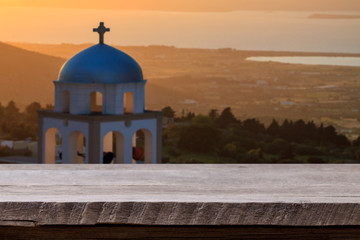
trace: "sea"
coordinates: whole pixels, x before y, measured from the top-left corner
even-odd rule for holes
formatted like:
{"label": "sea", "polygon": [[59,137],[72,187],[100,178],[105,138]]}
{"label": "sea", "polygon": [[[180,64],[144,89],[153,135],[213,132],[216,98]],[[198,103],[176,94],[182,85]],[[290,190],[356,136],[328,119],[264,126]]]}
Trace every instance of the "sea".
{"label": "sea", "polygon": [[324,57],[312,56],[306,57],[300,56],[296,56],[286,57],[280,56],[282,57],[250,57],[245,60],[251,61],[266,62],[275,62],[293,64],[315,65],[324,65],[339,66],[343,66],[360,67],[360,57],[334,57],[322,56]]}

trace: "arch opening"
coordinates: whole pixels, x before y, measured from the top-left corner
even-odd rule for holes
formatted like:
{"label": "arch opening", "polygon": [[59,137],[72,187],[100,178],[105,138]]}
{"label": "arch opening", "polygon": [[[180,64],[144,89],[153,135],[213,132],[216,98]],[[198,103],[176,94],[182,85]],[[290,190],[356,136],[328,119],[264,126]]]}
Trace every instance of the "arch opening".
{"label": "arch opening", "polygon": [[44,163],[49,164],[63,163],[62,162],[62,138],[60,133],[58,129],[56,128],[51,128],[46,131],[45,138],[45,147],[44,145],[45,150]]}
{"label": "arch opening", "polygon": [[93,113],[102,113],[103,111],[103,97],[102,93],[98,92],[92,92],[90,95],[90,112]]}
{"label": "arch opening", "polygon": [[103,163],[105,164],[109,164],[114,163],[119,164],[124,163],[124,137],[120,132],[116,131],[111,131],[105,135],[103,139]]}
{"label": "arch opening", "polygon": [[140,164],[144,163],[147,164],[152,164],[153,162],[152,155],[153,157],[153,145],[152,134],[149,130],[145,129],[140,129],[134,134],[133,139],[133,163]]}
{"label": "arch opening", "polygon": [[129,114],[134,113],[134,94],[131,92],[125,92],[124,95],[124,111],[125,115],[127,113]]}
{"label": "arch opening", "polygon": [[62,112],[65,113],[69,113],[70,111],[70,94],[68,90],[64,90],[62,93]]}
{"label": "arch opening", "polygon": [[86,139],[84,135],[79,131],[75,131],[69,136],[68,145],[68,163],[73,164],[80,164],[87,163],[87,159],[86,152],[87,154],[86,143]]}

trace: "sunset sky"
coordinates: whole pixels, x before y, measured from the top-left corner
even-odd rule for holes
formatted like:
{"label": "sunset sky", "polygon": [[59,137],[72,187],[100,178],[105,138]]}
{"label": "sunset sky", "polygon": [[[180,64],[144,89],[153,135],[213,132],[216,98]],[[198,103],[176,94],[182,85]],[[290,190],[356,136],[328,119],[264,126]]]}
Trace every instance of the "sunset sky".
{"label": "sunset sky", "polygon": [[91,30],[102,21],[111,29],[111,33],[107,34],[105,39],[106,43],[121,45],[170,45],[180,47],[194,47],[215,48],[230,47],[240,49],[265,50],[329,51],[338,52],[359,52],[360,35],[358,30],[360,26],[360,19],[342,20],[312,20],[308,18],[313,14],[320,13],[360,15],[360,0],[354,0],[100,0],[0,0],[0,41],[11,42],[56,43],[96,43],[97,37]]}
{"label": "sunset sky", "polygon": [[108,9],[135,10],[150,10],[173,11],[223,11],[246,10],[286,10],[325,11],[353,11],[360,10],[360,1],[356,0],[103,0],[99,1],[89,0],[0,0],[1,6],[39,7],[62,8],[73,8]]}

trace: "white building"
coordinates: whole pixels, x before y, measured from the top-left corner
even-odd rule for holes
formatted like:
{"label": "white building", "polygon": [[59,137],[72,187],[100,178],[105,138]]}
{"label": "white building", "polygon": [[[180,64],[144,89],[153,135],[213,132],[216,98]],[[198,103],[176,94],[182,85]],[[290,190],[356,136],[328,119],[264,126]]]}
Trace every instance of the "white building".
{"label": "white building", "polygon": [[61,151],[62,163],[90,163],[99,164],[103,163],[104,153],[111,152],[115,155],[113,163],[133,163],[133,149],[136,143],[136,134],[140,129],[143,133],[145,144],[139,147],[144,149],[144,163],[161,163],[161,140],[162,118],[161,112],[145,111],[145,90],[146,80],[144,80],[141,68],[135,60],[126,54],[114,48],[104,44],[104,33],[110,30],[105,28],[102,22],[99,27],[93,30],[99,33],[100,39],[99,43],[79,53],[66,62],[60,71],[58,80],[54,81],[55,89],[55,111],[39,111],[39,163],[55,163],[56,151],[56,140],[55,135],[61,135],[62,143]]}

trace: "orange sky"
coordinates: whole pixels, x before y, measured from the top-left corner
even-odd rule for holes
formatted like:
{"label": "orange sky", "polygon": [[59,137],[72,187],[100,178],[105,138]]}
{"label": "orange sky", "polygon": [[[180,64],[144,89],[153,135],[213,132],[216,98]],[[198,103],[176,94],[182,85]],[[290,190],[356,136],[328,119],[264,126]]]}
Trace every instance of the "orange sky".
{"label": "orange sky", "polygon": [[[273,50],[343,52],[359,52],[360,35],[358,30],[360,26],[360,19],[343,20],[321,19],[308,19],[312,14],[322,12],[336,12],[348,10],[353,10],[342,14],[360,15],[360,0],[95,0],[0,0],[0,41],[42,43],[94,43],[98,42],[98,36],[92,32],[92,27],[97,27],[101,20],[112,30],[105,38],[106,43],[114,45],[164,45],[180,47],[203,48],[221,48],[230,47],[239,49],[260,50]],[[258,11],[238,11],[240,10],[260,10]]]}
{"label": "orange sky", "polygon": [[84,8],[107,9],[138,10],[150,10],[173,11],[220,11],[243,10],[284,10],[329,11],[345,11],[360,10],[360,0],[0,0],[0,6],[42,7],[69,8]]}

